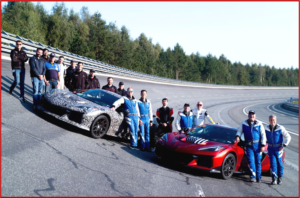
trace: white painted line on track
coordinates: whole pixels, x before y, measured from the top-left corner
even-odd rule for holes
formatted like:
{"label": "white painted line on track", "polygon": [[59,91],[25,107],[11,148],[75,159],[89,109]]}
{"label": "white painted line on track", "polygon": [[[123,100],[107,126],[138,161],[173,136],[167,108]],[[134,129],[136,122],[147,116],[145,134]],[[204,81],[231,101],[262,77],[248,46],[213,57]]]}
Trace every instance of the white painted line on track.
{"label": "white painted line on track", "polygon": [[197,197],[205,197],[205,195],[203,190],[201,186],[202,185],[196,184],[195,183],[197,191],[196,194]]}
{"label": "white painted line on track", "polygon": [[[286,117],[291,116],[289,117],[293,116],[297,116],[295,115],[293,115],[286,112],[281,111],[277,109],[276,110],[276,111],[274,111],[269,108],[271,105],[267,106],[267,109],[272,112],[277,113],[284,116],[288,116]],[[276,104],[272,104],[273,109],[275,105]],[[294,117],[293,117],[291,118],[298,119]],[[285,113],[286,114],[280,114],[281,113]],[[276,112],[277,110],[278,112]],[[278,113],[279,111],[280,113]]]}
{"label": "white painted line on track", "polygon": [[[248,115],[248,112],[247,114],[245,110],[247,110],[245,109],[251,106],[255,106],[254,105],[250,105],[248,106],[243,109],[243,113],[246,115]],[[298,136],[300,135],[295,132],[294,130],[292,133],[290,129],[289,131],[286,131],[294,135]],[[266,122],[266,121],[258,120],[267,125],[270,124]],[[261,103],[260,103],[258,104],[263,104]]]}
{"label": "white painted line on track", "polygon": [[298,166],[295,164],[285,159],[285,164],[293,168],[294,169],[299,172],[299,166]]}

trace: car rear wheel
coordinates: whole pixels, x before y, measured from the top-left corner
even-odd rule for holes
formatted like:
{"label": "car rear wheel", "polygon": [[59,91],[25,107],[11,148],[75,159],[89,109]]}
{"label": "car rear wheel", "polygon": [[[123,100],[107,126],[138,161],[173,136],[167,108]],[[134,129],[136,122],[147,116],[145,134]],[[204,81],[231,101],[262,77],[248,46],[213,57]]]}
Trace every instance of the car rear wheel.
{"label": "car rear wheel", "polygon": [[222,166],[221,171],[222,178],[226,180],[232,177],[233,174],[235,170],[236,166],[236,160],[235,156],[231,153],[230,153],[224,158]]}
{"label": "car rear wheel", "polygon": [[109,128],[110,122],[109,124],[109,120],[105,115],[101,115],[97,117],[93,122],[90,129],[91,135],[94,138],[99,139],[97,138],[101,138],[105,135]]}

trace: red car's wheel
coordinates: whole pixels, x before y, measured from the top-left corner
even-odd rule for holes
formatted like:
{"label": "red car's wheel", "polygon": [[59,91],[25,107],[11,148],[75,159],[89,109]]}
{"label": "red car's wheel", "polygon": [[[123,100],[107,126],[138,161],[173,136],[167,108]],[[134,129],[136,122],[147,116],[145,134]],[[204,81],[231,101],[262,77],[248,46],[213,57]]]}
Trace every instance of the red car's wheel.
{"label": "red car's wheel", "polygon": [[236,160],[235,156],[231,153],[229,153],[224,159],[222,164],[221,171],[222,178],[226,180],[230,178],[233,174],[235,170],[236,166]]}

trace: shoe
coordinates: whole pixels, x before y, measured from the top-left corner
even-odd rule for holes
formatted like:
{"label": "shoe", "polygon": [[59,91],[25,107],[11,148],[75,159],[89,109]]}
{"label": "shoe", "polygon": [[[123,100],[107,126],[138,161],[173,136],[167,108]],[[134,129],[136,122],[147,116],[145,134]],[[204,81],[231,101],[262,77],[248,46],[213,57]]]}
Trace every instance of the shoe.
{"label": "shoe", "polygon": [[129,146],[130,149],[135,150],[139,150],[139,148],[135,146]]}
{"label": "shoe", "polygon": [[155,148],[151,148],[151,152],[155,152]]}
{"label": "shoe", "polygon": [[19,100],[24,103],[25,103],[25,98],[24,97],[20,97]]}
{"label": "shoe", "polygon": [[271,186],[272,185],[277,185],[277,178],[272,178]]}
{"label": "shoe", "polygon": [[256,179],[252,177],[250,177],[249,182],[256,182]]}
{"label": "shoe", "polygon": [[10,89],[9,94],[12,95],[12,90],[11,91]]}
{"label": "shoe", "polygon": [[261,179],[256,179],[257,184],[258,183],[261,183]]}
{"label": "shoe", "polygon": [[278,185],[281,185],[282,183],[282,177],[278,177]]}

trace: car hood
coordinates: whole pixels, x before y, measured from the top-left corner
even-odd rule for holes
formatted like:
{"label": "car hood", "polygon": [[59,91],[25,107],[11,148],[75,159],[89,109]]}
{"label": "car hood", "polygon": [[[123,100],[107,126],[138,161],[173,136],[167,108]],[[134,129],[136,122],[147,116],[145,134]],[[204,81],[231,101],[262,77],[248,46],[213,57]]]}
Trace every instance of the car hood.
{"label": "car hood", "polygon": [[[170,133],[168,139],[169,139],[167,143],[163,144],[167,147],[172,150],[180,152],[195,154],[196,153],[203,152],[198,150],[201,149],[212,147],[226,147],[224,148],[230,147],[230,144],[228,144],[217,142],[199,138],[194,138],[193,136],[181,135],[175,135],[174,133]],[[215,152],[213,151],[208,151],[211,152]]]}
{"label": "car hood", "polygon": [[69,91],[60,89],[54,89],[44,94],[44,97],[46,101],[53,105],[73,111],[84,113],[88,113],[96,111],[106,111],[110,109],[107,107],[102,106],[83,98]]}

